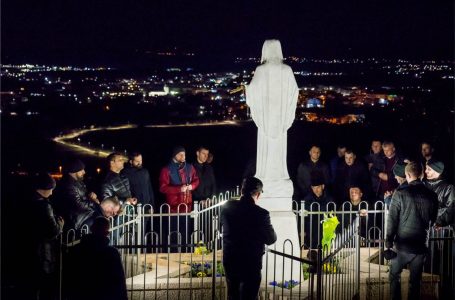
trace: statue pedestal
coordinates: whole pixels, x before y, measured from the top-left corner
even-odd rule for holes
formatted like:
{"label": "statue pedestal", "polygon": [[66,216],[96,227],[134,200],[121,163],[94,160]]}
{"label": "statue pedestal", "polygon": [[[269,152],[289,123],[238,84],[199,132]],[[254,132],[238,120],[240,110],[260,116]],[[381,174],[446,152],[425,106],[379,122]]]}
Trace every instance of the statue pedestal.
{"label": "statue pedestal", "polygon": [[277,211],[283,212],[282,211],[292,212],[292,203],[293,185],[291,179],[275,180],[270,180],[259,178],[263,183],[263,189],[264,191],[262,195],[261,193],[260,200],[257,204],[270,212]]}
{"label": "statue pedestal", "polygon": [[[266,209],[270,212],[271,222],[277,235],[277,242],[269,247],[269,249],[295,256],[300,258],[300,246],[297,223],[297,217],[292,211],[292,203],[293,185],[290,179],[270,181],[261,179],[264,185],[264,192],[260,197],[258,205]],[[266,253],[263,258],[262,280],[267,280],[267,284],[272,281],[282,282],[291,280],[300,281],[300,262],[285,258],[283,256],[270,253]]]}

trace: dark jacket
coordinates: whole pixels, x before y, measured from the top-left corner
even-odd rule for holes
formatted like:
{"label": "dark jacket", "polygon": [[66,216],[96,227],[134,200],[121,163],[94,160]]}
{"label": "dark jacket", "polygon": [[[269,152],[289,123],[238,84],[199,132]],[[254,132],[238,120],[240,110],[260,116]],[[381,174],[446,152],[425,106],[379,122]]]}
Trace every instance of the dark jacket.
{"label": "dark jacket", "polygon": [[309,159],[299,164],[297,172],[297,184],[300,191],[300,195],[301,199],[311,191],[311,177],[313,176],[322,177],[326,188],[330,182],[330,173],[329,166],[325,163],[320,160],[315,163]]}
{"label": "dark jacket", "polygon": [[117,196],[117,197],[122,203],[126,201],[127,198],[132,198],[131,193],[129,179],[122,174],[120,174],[110,171],[109,171],[105,178],[103,183],[101,187],[101,199],[105,199],[109,197]]}
{"label": "dark jacket", "polygon": [[241,200],[230,200],[222,206],[221,215],[221,223],[223,235],[223,263],[234,269],[245,268],[250,269],[262,269],[262,259],[265,249],[265,245],[271,245],[276,241],[277,237],[270,220],[269,212],[255,204],[252,199],[248,199],[242,196]]}
{"label": "dark jacket", "polygon": [[[312,191],[306,195],[304,199],[305,203],[305,210],[309,210],[312,203],[319,203],[319,208],[322,212],[327,210],[327,204],[330,202],[334,202],[334,200],[331,196],[327,191],[328,190],[324,190],[323,195],[322,193],[321,197],[317,197]],[[314,210],[318,209],[316,205],[313,205],[314,209],[312,210]]]}
{"label": "dark jacket", "polygon": [[125,276],[119,252],[113,247],[109,245],[109,239],[106,237],[89,234],[82,237],[81,242],[73,248],[69,254],[68,261],[67,274],[70,286],[68,298],[72,300],[81,299],[92,300],[127,300],[127,294]]}
{"label": "dark jacket", "polygon": [[447,209],[455,200],[455,196],[454,185],[450,184],[443,179],[429,180],[427,178],[424,182],[425,186],[436,193],[438,197],[439,205],[438,216],[442,215]]}
{"label": "dark jacket", "polygon": [[28,232],[31,244],[29,249],[32,251],[33,261],[33,269],[40,274],[51,274],[57,271],[56,269],[58,260],[59,241],[58,237],[61,233],[63,228],[57,221],[57,217],[54,212],[49,200],[36,193],[28,208],[29,232]]}
{"label": "dark jacket", "polygon": [[402,189],[408,186],[408,185],[407,181],[404,181],[403,183],[396,188],[392,194],[387,197],[384,197],[384,202],[387,206],[388,207],[389,207],[394,193],[397,191]]}
{"label": "dark jacket", "polygon": [[55,190],[52,202],[58,215],[63,217],[65,221],[65,228],[71,229],[76,228],[80,228],[82,222],[92,210],[95,203],[88,198],[88,193],[85,183],[75,179],[69,175],[65,175]]}
{"label": "dark jacket", "polygon": [[122,172],[129,180],[132,197],[137,197],[138,203],[145,204],[149,204],[156,208],[155,203],[154,193],[152,188],[150,176],[148,170],[144,168],[128,167],[123,170]]}
{"label": "dark jacket", "polygon": [[380,183],[378,191],[378,197],[382,197],[386,191],[393,191],[398,186],[398,182],[397,182],[393,173],[393,168],[397,162],[403,162],[403,159],[396,154],[395,155],[395,156],[391,158],[387,158],[386,156],[383,156],[383,169],[378,172],[378,176],[380,172],[386,173],[388,178],[387,181],[381,180],[380,178]]}
{"label": "dark jacket", "polygon": [[95,203],[89,213],[85,214],[83,219],[82,217],[80,221],[80,226],[75,229],[82,229],[83,225],[84,226],[88,229],[90,229],[91,225],[92,225],[94,220],[99,217],[104,216],[100,205]]}
{"label": "dark jacket", "polygon": [[338,166],[334,184],[335,196],[339,204],[350,199],[349,194],[349,189],[354,186],[360,188],[365,198],[370,198],[371,192],[370,180],[368,171],[366,166],[362,163],[356,160],[353,165],[349,166],[344,162]]}
{"label": "dark jacket", "polygon": [[384,160],[384,155],[382,151],[378,153],[377,154],[371,153],[365,157],[365,160],[367,164],[371,164],[371,168],[369,170],[371,182],[373,196],[376,197],[380,196],[379,195],[380,183],[380,178],[378,177],[379,173],[383,171],[385,169]]}
{"label": "dark jacket", "polygon": [[437,218],[438,204],[437,195],[425,187],[423,183],[419,180],[415,180],[410,182],[408,186],[395,192],[392,198],[388,218],[386,233],[386,247],[391,248],[395,242],[397,250],[415,254],[422,254],[427,252],[427,230],[432,222],[433,224]]}
{"label": "dark jacket", "polygon": [[193,198],[196,200],[205,200],[208,198],[212,199],[212,196],[216,195],[216,182],[213,168],[210,164],[204,163],[203,164],[199,163],[196,163],[193,165],[199,178],[199,185],[193,192]]}
{"label": "dark jacket", "polygon": [[453,230],[455,230],[455,202],[452,202],[450,206],[444,211],[444,213],[439,216],[438,217],[436,223],[437,225],[442,226],[447,226],[451,225]]}
{"label": "dark jacket", "polygon": [[[304,223],[303,221],[304,231],[303,244],[307,247],[314,249],[317,249],[317,246],[321,243],[322,235],[322,226],[321,222],[323,219],[323,214],[310,214],[303,217]],[[312,191],[304,197],[305,205],[304,209],[308,211],[315,212],[321,211],[322,212],[327,212],[327,205],[329,202],[333,202],[333,198],[328,194],[327,190],[324,190],[322,197],[317,197]],[[333,210],[333,206],[329,206],[329,210]]]}
{"label": "dark jacket", "polygon": [[343,164],[345,160],[344,157],[345,156],[340,157],[336,155],[336,156],[331,159],[329,163],[330,165],[330,169],[331,183],[333,183],[335,179],[336,173],[336,171],[339,165]]}

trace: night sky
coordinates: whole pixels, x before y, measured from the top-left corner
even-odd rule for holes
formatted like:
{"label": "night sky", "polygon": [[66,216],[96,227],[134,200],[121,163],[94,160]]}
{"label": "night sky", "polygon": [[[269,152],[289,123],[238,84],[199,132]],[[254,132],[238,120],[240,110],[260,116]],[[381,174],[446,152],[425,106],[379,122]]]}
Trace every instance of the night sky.
{"label": "night sky", "polygon": [[266,2],[262,1],[175,1],[139,0],[125,1],[69,0],[45,1],[3,0],[2,5],[1,31],[2,62],[7,63],[23,62],[40,63],[103,63],[112,64],[123,62],[149,51],[153,52],[177,48],[181,51],[191,51],[202,56],[259,56],[264,39],[277,38],[281,40],[285,55],[316,57],[370,57],[434,59],[453,59],[454,47],[454,6],[452,0],[404,1],[347,0],[329,1],[307,1],[303,0]]}

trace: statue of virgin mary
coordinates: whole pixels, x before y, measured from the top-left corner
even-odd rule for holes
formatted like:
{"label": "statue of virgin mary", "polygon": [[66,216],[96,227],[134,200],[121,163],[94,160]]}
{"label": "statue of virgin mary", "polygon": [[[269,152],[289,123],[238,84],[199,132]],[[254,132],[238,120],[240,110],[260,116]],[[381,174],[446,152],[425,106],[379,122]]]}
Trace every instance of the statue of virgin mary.
{"label": "statue of virgin mary", "polygon": [[298,87],[291,67],[283,63],[283,56],[280,42],[277,40],[265,40],[262,50],[261,64],[256,69],[253,78],[250,83],[246,88],[246,101],[250,109],[252,118],[258,129],[256,175],[260,179],[273,181],[280,180],[289,179],[286,161],[287,151],[287,131],[294,121],[298,95]]}

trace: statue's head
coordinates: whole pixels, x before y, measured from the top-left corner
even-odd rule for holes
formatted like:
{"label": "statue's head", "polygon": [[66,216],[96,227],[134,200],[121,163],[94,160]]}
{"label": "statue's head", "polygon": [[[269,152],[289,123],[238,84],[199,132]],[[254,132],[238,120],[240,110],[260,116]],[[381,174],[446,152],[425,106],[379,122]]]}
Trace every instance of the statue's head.
{"label": "statue's head", "polygon": [[277,61],[281,62],[283,59],[282,49],[281,48],[281,44],[279,40],[266,40],[263,45],[262,52],[261,63],[272,61]]}

